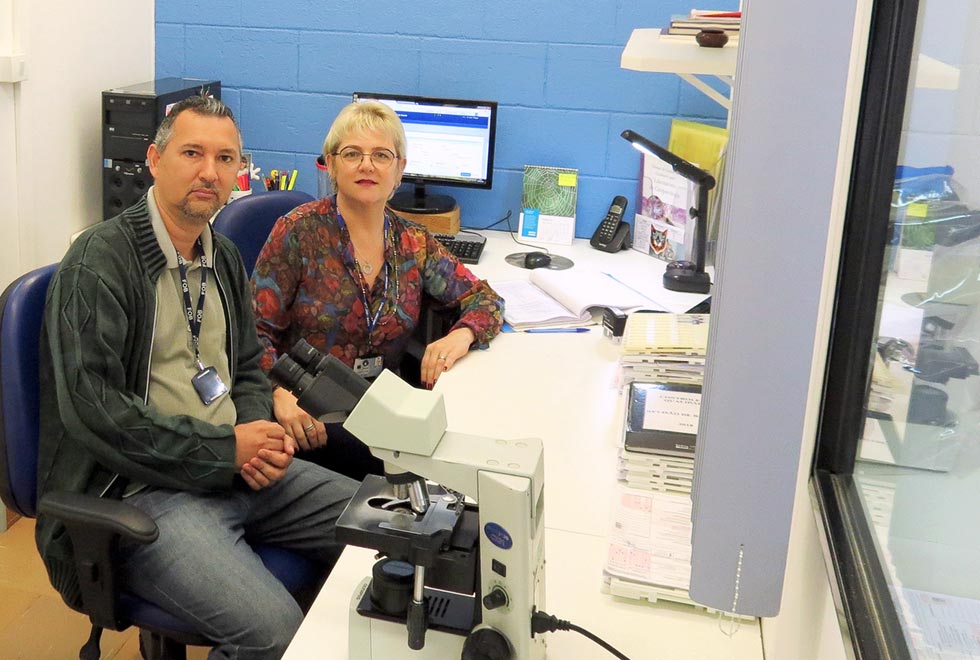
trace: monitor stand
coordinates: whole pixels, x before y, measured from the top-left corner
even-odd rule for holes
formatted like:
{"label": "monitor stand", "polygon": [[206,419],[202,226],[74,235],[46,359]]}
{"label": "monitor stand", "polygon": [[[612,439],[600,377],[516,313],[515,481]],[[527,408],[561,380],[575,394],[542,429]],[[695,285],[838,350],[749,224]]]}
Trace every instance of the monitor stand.
{"label": "monitor stand", "polygon": [[424,183],[416,180],[411,191],[399,192],[394,195],[388,204],[394,210],[408,213],[423,214],[434,214],[451,212],[456,206],[456,202],[454,198],[448,195],[434,194],[427,194]]}

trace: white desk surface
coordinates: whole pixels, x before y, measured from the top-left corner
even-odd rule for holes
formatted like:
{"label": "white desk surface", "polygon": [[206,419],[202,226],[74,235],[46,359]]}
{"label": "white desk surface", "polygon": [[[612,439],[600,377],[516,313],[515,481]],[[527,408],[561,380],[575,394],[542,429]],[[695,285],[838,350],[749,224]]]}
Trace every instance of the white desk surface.
{"label": "white desk surface", "polygon": [[[608,596],[600,591],[622,419],[622,403],[615,383],[619,348],[603,336],[599,327],[585,334],[502,333],[487,350],[473,352],[440,379],[436,389],[445,395],[450,430],[494,437],[541,437],[545,448],[546,611],[596,633],[631,658],[763,660],[759,622],[742,622],[734,637],[724,635],[716,616],[692,607],[667,603],[651,604]],[[374,551],[349,547],[332,573],[284,657],[288,660],[346,659],[349,599],[357,583],[370,573]],[[475,273],[489,279],[527,277],[528,271],[503,263],[504,255],[529,249],[515,244],[501,232],[485,232],[491,237]],[[614,657],[576,632],[549,633],[548,659],[603,660]],[[576,261],[606,268],[631,259],[626,253],[608,255],[588,248],[586,241],[576,241],[577,246],[552,250]],[[656,260],[634,252],[641,266]],[[673,294],[693,297],[695,305],[704,296]]]}
{"label": "white desk surface", "polygon": [[[524,253],[545,248],[553,254],[567,257],[574,262],[573,269],[586,269],[610,274],[660,305],[667,311],[678,313],[686,312],[705,299],[707,295],[676,292],[665,290],[661,283],[667,264],[663,261],[631,249],[612,254],[592,249],[587,239],[575,239],[571,246],[543,244],[539,247],[517,244],[506,231],[482,231],[477,232],[487,237],[487,242],[478,264],[469,266],[474,273],[490,282],[508,280],[527,279],[531,271],[508,263],[504,260],[507,255],[515,253]],[[713,269],[707,268],[708,272],[713,276]]]}

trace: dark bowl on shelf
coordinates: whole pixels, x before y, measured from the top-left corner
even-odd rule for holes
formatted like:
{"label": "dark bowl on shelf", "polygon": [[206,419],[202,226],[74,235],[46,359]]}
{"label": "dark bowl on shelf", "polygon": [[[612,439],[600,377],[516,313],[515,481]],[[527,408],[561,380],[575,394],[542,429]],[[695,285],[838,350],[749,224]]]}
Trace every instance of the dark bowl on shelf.
{"label": "dark bowl on shelf", "polygon": [[729,38],[723,29],[703,29],[696,34],[695,38],[699,46],[713,48],[721,48],[728,42]]}

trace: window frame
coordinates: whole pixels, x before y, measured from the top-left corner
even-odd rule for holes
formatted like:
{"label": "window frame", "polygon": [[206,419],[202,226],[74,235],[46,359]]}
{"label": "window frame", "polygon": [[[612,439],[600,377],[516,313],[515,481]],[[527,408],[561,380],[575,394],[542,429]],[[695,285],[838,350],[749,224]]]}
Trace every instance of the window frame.
{"label": "window frame", "polygon": [[872,363],[869,349],[874,345],[885,256],[889,238],[890,205],[897,165],[912,62],[919,0],[877,0],[874,4],[841,251],[840,263],[811,484],[811,490],[833,573],[831,577],[841,616],[856,659],[911,660],[912,656],[889,591],[889,583],[877,553],[873,534],[853,478],[858,441],[863,431],[866,398]]}

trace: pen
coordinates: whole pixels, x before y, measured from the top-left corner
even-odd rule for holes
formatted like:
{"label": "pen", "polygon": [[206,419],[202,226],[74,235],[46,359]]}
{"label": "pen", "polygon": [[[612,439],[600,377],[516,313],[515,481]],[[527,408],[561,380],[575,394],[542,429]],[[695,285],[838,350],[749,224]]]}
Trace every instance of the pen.
{"label": "pen", "polygon": [[580,333],[589,332],[591,328],[583,327],[575,327],[573,328],[534,328],[525,330],[522,332],[531,333]]}
{"label": "pen", "polygon": [[289,182],[286,190],[293,190],[296,179],[299,170],[294,169],[291,174]]}

